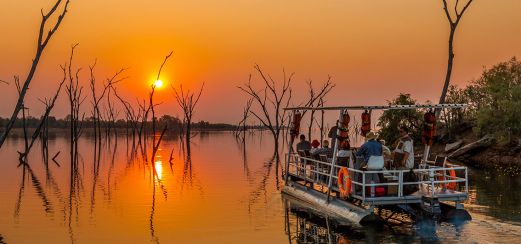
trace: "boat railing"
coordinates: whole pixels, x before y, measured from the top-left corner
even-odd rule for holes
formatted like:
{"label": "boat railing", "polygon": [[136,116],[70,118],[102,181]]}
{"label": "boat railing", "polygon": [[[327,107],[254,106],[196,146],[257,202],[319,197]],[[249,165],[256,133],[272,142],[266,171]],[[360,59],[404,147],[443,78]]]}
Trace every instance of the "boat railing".
{"label": "boat railing", "polygon": [[[433,166],[426,166],[420,169],[412,169],[417,177],[416,181],[408,181],[406,177],[410,170],[406,169],[362,170],[360,169],[348,168],[351,181],[351,197],[366,202],[370,202],[378,204],[396,204],[404,201],[409,202],[420,202],[422,197],[436,198],[441,200],[452,201],[460,201],[465,200],[468,194],[468,172],[466,167],[447,164],[443,167]],[[325,161],[303,156],[298,154],[292,154],[285,159],[290,159],[288,173],[292,176],[321,187],[327,187],[331,176],[331,190],[335,192],[339,191],[337,183],[338,178],[337,173],[343,166],[335,165],[331,175],[331,168],[333,165],[331,161]],[[416,185],[416,191],[412,194],[407,192],[406,187]],[[377,188],[385,188],[385,193],[376,192]],[[370,179],[379,179],[383,177],[388,180],[382,182]]]}

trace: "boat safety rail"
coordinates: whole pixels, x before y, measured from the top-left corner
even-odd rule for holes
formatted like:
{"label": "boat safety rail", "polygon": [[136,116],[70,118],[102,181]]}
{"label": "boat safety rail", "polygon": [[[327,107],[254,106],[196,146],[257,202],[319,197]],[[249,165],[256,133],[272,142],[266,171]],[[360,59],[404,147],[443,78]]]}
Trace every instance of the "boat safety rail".
{"label": "boat safety rail", "polygon": [[[351,181],[351,196],[365,201],[370,198],[400,198],[407,197],[408,194],[405,188],[416,185],[423,196],[427,194],[431,197],[456,196],[468,194],[468,172],[466,167],[447,164],[446,168],[433,166],[422,169],[414,169],[413,171],[416,176],[417,180],[409,182],[406,178],[410,170],[363,170],[348,168]],[[291,154],[290,157],[284,157],[290,160],[287,173],[302,180],[323,186],[327,186],[329,181],[330,171],[332,164],[330,161],[325,161],[303,156],[296,154]],[[336,183],[338,179],[337,174],[342,167],[335,164],[332,177],[332,189],[335,190],[339,189]],[[376,177],[379,179],[382,177],[387,179],[383,182],[370,181]],[[375,192],[377,188],[381,188],[385,188],[385,194],[379,194],[382,192]]]}
{"label": "boat safety rail", "polygon": [[319,184],[323,184],[327,185],[328,179],[329,179],[331,163],[316,159],[308,157],[304,157],[297,154],[291,154],[291,160],[289,164],[289,174],[302,179],[308,182],[311,182]]}
{"label": "boat safety rail", "polygon": [[[356,186],[351,195],[364,199],[368,197],[383,197],[381,196],[372,196],[368,194],[367,188],[385,187],[396,186],[394,194],[387,193],[385,197],[391,196],[402,197],[406,196],[404,190],[404,186],[409,186],[417,185],[419,190],[425,193],[430,193],[430,196],[437,197],[447,195],[457,195],[463,193],[468,194],[468,172],[466,167],[460,166],[447,168],[435,167],[423,169],[414,169],[413,172],[417,177],[417,181],[406,182],[405,175],[409,174],[410,170],[367,170],[347,169],[351,172],[360,176],[351,178],[351,184],[359,186],[360,191],[357,191]],[[384,177],[391,179],[383,183],[371,183],[370,178],[382,173]],[[458,175],[464,175],[464,177],[456,176]],[[335,175],[334,178],[338,179]],[[449,173],[451,170],[453,173]]]}

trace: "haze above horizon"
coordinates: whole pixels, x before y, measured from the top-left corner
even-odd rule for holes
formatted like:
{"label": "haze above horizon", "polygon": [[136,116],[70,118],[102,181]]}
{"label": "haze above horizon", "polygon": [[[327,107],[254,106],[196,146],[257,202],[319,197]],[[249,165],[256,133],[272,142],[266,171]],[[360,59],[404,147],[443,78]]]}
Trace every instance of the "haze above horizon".
{"label": "haze above horizon", "polygon": [[[303,1],[173,1],[159,0],[151,2],[137,1],[76,1],[72,0],[66,18],[44,54],[26,99],[30,115],[41,116],[44,107],[37,99],[51,96],[62,78],[59,66],[67,61],[72,43],[80,43],[75,58],[75,64],[82,68],[83,86],[88,87],[88,66],[98,59],[96,74],[99,82],[124,67],[129,68],[126,74],[129,78],[118,85],[118,91],[129,101],[146,98],[150,83],[155,81],[158,69],[165,55],[172,49],[174,54],[162,72],[161,79],[166,87],[155,94],[155,100],[164,103],[157,107],[157,114],[181,115],[170,88],[172,83],[195,89],[205,82],[205,90],[195,115],[195,120],[236,123],[242,115],[242,110],[247,97],[235,87],[246,82],[250,73],[254,74],[253,65],[257,63],[275,79],[281,79],[283,67],[287,72],[295,72],[294,87],[294,106],[305,99],[308,79],[314,80],[317,85],[331,75],[337,86],[328,96],[327,105],[381,105],[401,92],[410,94],[419,101],[438,100],[443,83],[446,69],[449,26],[444,14],[442,1],[417,1],[411,0],[337,1],[319,2],[307,0]],[[453,70],[452,84],[463,85],[480,76],[484,66],[488,67],[516,56],[521,56],[521,15],[521,2],[514,0],[498,1],[475,1],[465,15],[456,33],[455,46],[455,64]],[[8,117],[18,97],[12,80],[13,75],[20,75],[24,80],[34,54],[41,8],[48,9],[52,1],[37,0],[30,3],[9,0],[0,2],[0,31],[4,34],[0,41],[0,80],[11,81],[10,85],[0,84],[1,97],[0,116]],[[65,94],[61,95],[53,114],[63,118],[68,112]],[[90,114],[90,105],[85,103],[84,112]]]}

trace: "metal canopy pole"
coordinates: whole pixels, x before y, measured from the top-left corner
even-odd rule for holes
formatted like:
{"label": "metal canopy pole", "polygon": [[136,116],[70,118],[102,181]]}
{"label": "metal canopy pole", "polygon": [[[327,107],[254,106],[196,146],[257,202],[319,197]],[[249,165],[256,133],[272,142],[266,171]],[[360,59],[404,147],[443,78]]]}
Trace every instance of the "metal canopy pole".
{"label": "metal canopy pole", "polygon": [[[286,161],[285,170],[284,174],[285,173],[284,177],[285,185],[286,186],[288,185],[289,171],[289,166],[293,149],[294,138],[297,136],[294,137],[290,132],[290,139],[288,143],[288,155]],[[286,128],[290,128],[291,126],[292,121],[290,119],[289,122],[289,126]]]}
{"label": "metal canopy pole", "polygon": [[348,113],[347,112],[346,110],[341,110],[340,112],[339,119],[337,123],[337,128],[336,132],[334,148],[333,155],[330,172],[329,176],[328,187],[327,201],[329,204],[330,199],[330,195],[332,184],[332,178],[337,159],[337,155],[339,144],[339,140],[338,138],[340,134],[341,126],[343,123],[344,113]]}
{"label": "metal canopy pole", "polygon": [[362,106],[346,106],[324,107],[292,107],[284,108],[284,110],[390,110],[411,109],[430,108],[434,109],[449,108],[462,108],[467,106],[467,104],[420,104],[416,105],[396,105]]}

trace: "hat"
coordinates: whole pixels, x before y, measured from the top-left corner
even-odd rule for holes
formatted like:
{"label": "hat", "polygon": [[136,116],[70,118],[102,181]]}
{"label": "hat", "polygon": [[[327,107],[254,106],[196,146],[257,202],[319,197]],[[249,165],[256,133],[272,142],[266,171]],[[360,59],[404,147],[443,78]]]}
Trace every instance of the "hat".
{"label": "hat", "polygon": [[366,135],[366,139],[369,140],[375,139],[378,138],[378,134],[375,133],[371,131],[372,132],[367,133]]}
{"label": "hat", "polygon": [[313,146],[311,147],[318,148],[316,147],[320,146],[320,142],[319,141],[315,139],[316,140],[313,140],[311,144]]}

